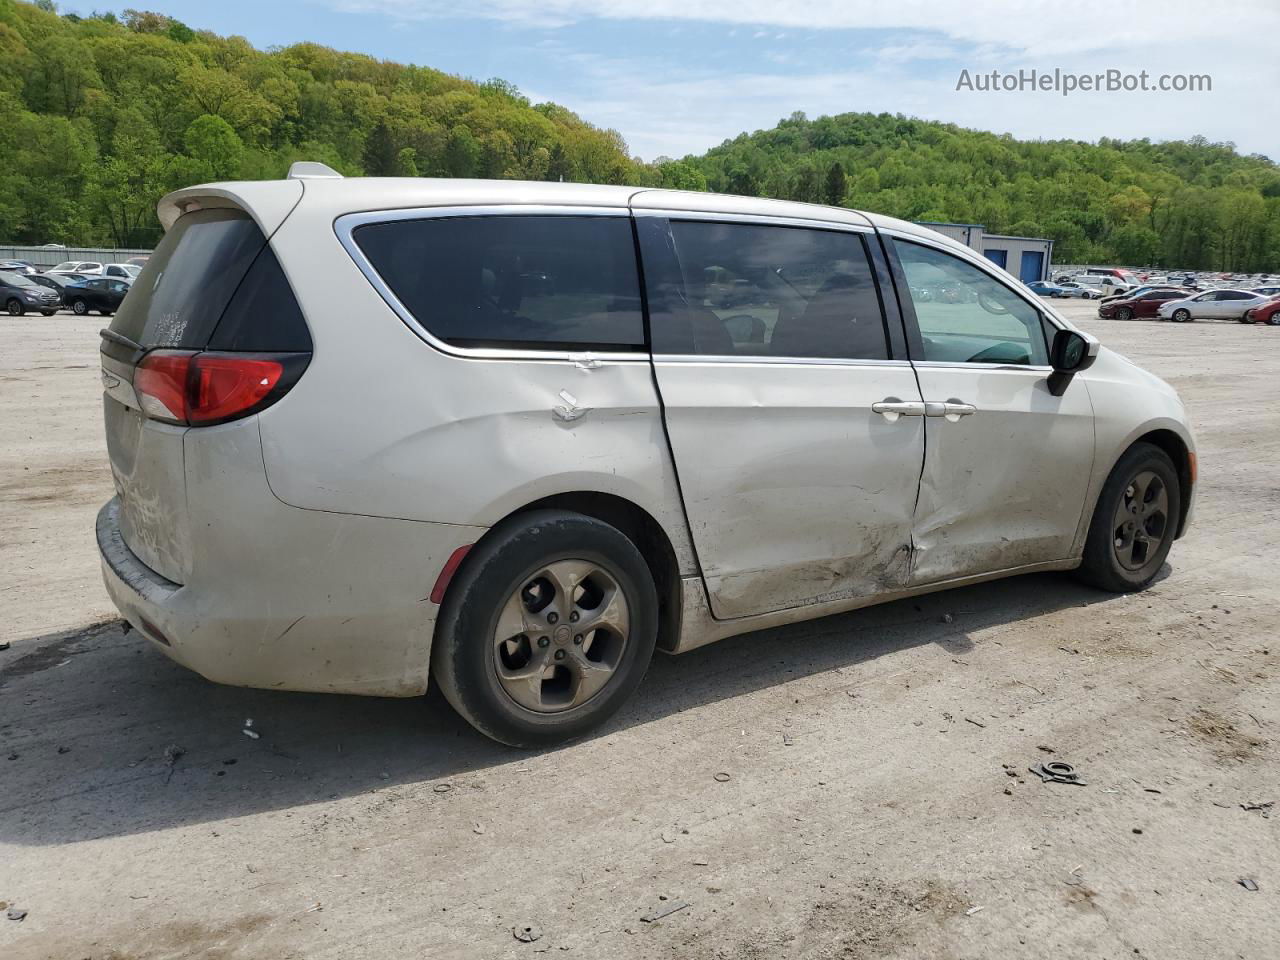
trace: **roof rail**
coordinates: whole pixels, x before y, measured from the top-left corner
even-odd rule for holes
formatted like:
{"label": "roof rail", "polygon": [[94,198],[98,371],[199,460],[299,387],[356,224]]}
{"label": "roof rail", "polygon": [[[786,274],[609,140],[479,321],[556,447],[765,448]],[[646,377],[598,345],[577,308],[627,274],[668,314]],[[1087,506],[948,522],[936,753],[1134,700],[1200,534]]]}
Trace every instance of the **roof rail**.
{"label": "roof rail", "polygon": [[291,166],[288,173],[288,179],[296,180],[307,179],[340,179],[344,176],[323,163],[311,161],[296,161]]}

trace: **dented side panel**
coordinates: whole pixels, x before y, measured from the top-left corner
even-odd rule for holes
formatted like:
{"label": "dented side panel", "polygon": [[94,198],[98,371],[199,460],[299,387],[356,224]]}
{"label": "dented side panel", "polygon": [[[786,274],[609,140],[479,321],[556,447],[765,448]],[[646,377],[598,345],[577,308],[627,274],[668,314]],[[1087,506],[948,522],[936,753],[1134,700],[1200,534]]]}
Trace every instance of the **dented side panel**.
{"label": "dented side panel", "polygon": [[[350,212],[349,197],[326,182],[309,182],[306,196],[273,240],[311,328],[316,347],[308,371],[284,401],[261,413],[263,452],[271,489],[283,502],[306,509],[488,527],[512,512],[548,496],[579,492],[613,494],[647,511],[667,531],[683,573],[697,572],[663,431],[658,398],[647,356],[575,353],[559,357],[516,354],[502,358],[446,352],[425,339],[394,313],[335,236],[334,219]],[[322,285],[307,280],[316,275],[328,278]]]}
{"label": "dented side panel", "polygon": [[715,617],[729,618],[882,593],[904,586],[909,575],[911,525],[923,453],[922,417],[903,417],[891,422],[870,407],[889,396],[919,401],[915,378],[908,363],[766,363],[654,359],[692,534]]}
{"label": "dented side panel", "polygon": [[1061,397],[1053,397],[1047,388],[1047,370],[1032,368],[916,365],[923,394],[931,400],[956,400],[977,407],[975,414],[951,420],[945,417],[926,417],[926,454],[914,529],[915,551],[912,584],[921,584],[1071,557],[1089,486],[1094,457],[1093,407],[1084,384],[1072,384]]}

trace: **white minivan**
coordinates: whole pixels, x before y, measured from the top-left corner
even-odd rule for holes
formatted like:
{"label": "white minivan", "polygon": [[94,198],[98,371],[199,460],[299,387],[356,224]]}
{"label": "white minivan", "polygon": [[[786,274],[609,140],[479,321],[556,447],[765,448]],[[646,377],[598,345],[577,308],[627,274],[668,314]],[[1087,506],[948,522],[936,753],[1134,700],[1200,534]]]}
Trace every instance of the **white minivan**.
{"label": "white minivan", "polygon": [[1075,569],[1104,590],[1141,590],[1155,577],[1190,518],[1197,465],[1184,407],[1170,386],[1084,335],[979,254],[924,227],[853,210],[720,195],[615,186],[430,179],[343,179],[317,164],[300,164],[286,181],[200,185],[166,196],[158,209],[167,233],[102,337],[103,414],[117,495],[99,512],[97,531],[107,589],[124,616],[171,658],[220,683],[405,697],[424,693],[431,674],[452,705],[481,732],[506,743],[534,747],[579,735],[601,723],[635,691],[656,648],[673,654],[740,633],[1016,573]]}

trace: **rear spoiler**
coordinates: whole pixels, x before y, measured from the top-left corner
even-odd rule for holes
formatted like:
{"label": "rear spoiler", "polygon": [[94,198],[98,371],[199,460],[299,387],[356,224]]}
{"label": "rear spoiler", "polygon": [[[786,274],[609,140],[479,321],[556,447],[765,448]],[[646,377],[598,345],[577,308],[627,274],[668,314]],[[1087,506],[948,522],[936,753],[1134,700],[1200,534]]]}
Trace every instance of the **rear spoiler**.
{"label": "rear spoiler", "polygon": [[233,182],[192,186],[171,193],[162,198],[157,205],[157,215],[166,232],[181,215],[199,209],[222,208],[241,209],[253,216],[264,236],[270,238],[300,201],[304,190],[303,182],[299,179],[288,180]]}

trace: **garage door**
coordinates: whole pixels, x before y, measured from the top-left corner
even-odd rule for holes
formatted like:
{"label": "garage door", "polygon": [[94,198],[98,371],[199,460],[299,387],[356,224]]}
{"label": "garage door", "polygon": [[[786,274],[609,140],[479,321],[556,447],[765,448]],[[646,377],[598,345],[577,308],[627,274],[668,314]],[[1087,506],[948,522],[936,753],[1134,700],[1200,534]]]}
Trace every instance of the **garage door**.
{"label": "garage door", "polygon": [[1044,251],[1023,251],[1021,257],[1019,279],[1026,283],[1030,283],[1044,279]]}

